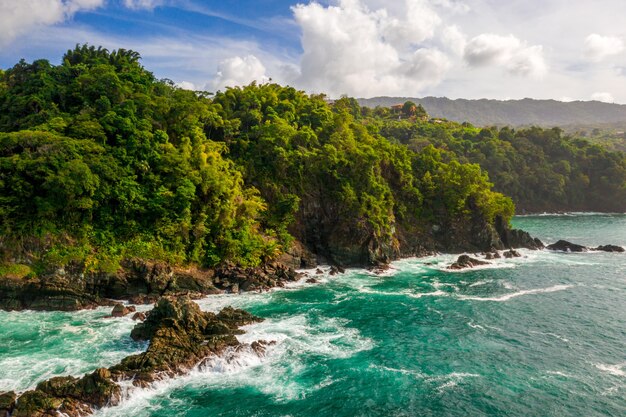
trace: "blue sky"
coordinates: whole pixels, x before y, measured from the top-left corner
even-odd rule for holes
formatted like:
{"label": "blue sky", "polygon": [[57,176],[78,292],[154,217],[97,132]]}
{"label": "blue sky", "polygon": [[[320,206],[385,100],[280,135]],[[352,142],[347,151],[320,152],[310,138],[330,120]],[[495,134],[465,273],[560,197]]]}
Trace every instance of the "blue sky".
{"label": "blue sky", "polygon": [[57,64],[64,51],[78,43],[88,43],[105,47],[133,49],[141,53],[144,65],[159,78],[169,78],[185,88],[215,90],[251,82],[272,80],[311,92],[324,92],[332,96],[344,94],[360,97],[383,95],[422,96],[428,95],[469,98],[549,98],[567,101],[592,99],[626,103],[626,26],[621,22],[626,13],[626,2],[622,0],[439,0],[330,0],[326,1],[248,0],[241,1],[161,0],[0,0],[0,67],[8,68],[24,57],[28,61],[44,57]]}

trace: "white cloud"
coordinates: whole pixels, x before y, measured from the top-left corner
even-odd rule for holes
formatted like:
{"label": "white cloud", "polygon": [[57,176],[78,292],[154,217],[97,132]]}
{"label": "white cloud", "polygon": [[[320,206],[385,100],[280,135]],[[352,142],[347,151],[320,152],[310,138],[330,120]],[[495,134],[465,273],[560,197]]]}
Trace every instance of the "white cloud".
{"label": "white cloud", "polygon": [[186,90],[196,91],[197,89],[193,82],[186,81],[182,81],[178,83],[176,83],[176,87]]}
{"label": "white cloud", "polygon": [[448,9],[455,13],[461,14],[468,13],[471,9],[469,5],[461,1],[455,0],[431,0],[432,4]]}
{"label": "white cloud", "polygon": [[124,5],[129,8],[137,10],[142,9],[146,9],[151,10],[163,4],[163,0],[124,0]]}
{"label": "white cloud", "polygon": [[457,25],[453,25],[451,26],[447,26],[442,32],[441,39],[443,44],[449,49],[457,55],[462,56],[464,52],[467,43],[465,35],[461,31]]}
{"label": "white cloud", "polygon": [[624,42],[621,38],[612,36],[602,36],[594,33],[589,35],[585,40],[584,47],[584,55],[592,61],[600,61],[609,56],[618,54],[624,50]]}
{"label": "white cloud", "polygon": [[216,76],[211,82],[207,84],[206,88],[210,90],[221,89],[228,87],[247,85],[253,81],[261,82],[265,82],[269,80],[266,74],[266,68],[256,56],[252,55],[248,55],[243,57],[238,56],[221,61],[218,66],[218,71]]}
{"label": "white cloud", "polygon": [[340,0],[337,6],[326,7],[314,2],[306,5],[300,4],[293,8],[295,19],[301,29],[303,54],[301,58],[300,75],[294,82],[310,91],[325,92],[335,96],[342,94],[365,97],[383,94],[417,94],[424,89],[440,82],[450,65],[449,59],[439,50],[418,45],[434,36],[435,31],[442,19],[422,0],[407,1],[388,8],[372,10],[359,0]]}
{"label": "white cloud", "polygon": [[608,103],[613,103],[616,101],[615,100],[612,94],[608,92],[596,92],[591,95],[591,100],[593,100]]}
{"label": "white cloud", "polygon": [[477,67],[484,66],[503,66],[508,73],[515,75],[537,77],[543,77],[547,72],[547,65],[543,56],[543,47],[539,45],[529,46],[513,35],[503,36],[490,33],[486,33],[477,36],[471,39],[465,48],[464,57],[467,63],[471,66]]}
{"label": "white cloud", "polygon": [[34,28],[40,26],[47,26],[57,24],[71,18],[75,13],[85,10],[91,10],[100,7],[104,4],[104,0],[21,0],[17,1],[3,0],[0,5],[0,45],[6,45],[19,36],[29,32]]}
{"label": "white cloud", "polygon": [[[435,30],[441,22],[440,18],[425,0],[405,0],[404,9],[399,14],[395,15],[390,9],[386,8],[373,13],[362,7],[361,12],[367,14],[369,13],[372,18],[379,18],[378,22],[380,26],[380,33],[385,40],[397,47],[406,47],[417,44],[433,37]],[[345,9],[350,8],[359,7],[359,1],[352,0],[346,1],[345,0],[339,3]]]}

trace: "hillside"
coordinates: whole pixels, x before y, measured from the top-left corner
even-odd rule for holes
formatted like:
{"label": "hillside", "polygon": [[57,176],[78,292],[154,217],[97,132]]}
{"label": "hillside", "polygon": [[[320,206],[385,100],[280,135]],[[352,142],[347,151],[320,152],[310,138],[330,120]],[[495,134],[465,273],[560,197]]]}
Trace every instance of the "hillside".
{"label": "hillside", "polygon": [[417,152],[372,133],[346,109],[329,106],[321,96],[309,96],[290,87],[268,84],[226,89],[210,99],[204,94],[181,89],[166,80],[158,80],[140,64],[139,53],[125,50],[112,51],[85,45],[67,52],[57,67],[44,60],[22,61],[0,75],[0,260],[23,259],[24,269],[43,276],[58,267],[80,264],[83,270],[117,272],[126,260],[136,258],[213,267],[227,262],[252,267],[276,259],[296,241],[328,262],[343,265],[371,265],[431,251],[487,250],[501,245],[495,226],[507,225],[514,211],[512,200],[492,190],[492,184],[478,165],[459,162],[433,147]]}
{"label": "hillside", "polygon": [[373,108],[377,106],[387,107],[403,103],[409,100],[422,105],[432,117],[443,118],[457,122],[469,122],[478,126],[486,126],[497,125],[522,126],[535,125],[544,127],[589,126],[595,126],[599,124],[626,124],[626,105],[612,104],[595,101],[588,101],[563,102],[552,100],[537,100],[531,99],[500,101],[483,99],[477,100],[439,98],[435,97],[416,98],[396,97],[378,97],[358,100],[361,105]]}

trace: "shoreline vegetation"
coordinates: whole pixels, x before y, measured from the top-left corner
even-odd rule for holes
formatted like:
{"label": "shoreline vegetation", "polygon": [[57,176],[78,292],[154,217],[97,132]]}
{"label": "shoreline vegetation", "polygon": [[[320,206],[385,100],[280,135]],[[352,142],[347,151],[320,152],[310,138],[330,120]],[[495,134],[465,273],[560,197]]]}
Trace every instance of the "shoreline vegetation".
{"label": "shoreline vegetation", "polygon": [[[562,135],[559,129],[482,128],[430,118],[422,107],[408,102],[397,108],[364,109],[352,98],[330,101],[323,95],[311,95],[275,84],[251,85],[212,94],[182,90],[168,80],[158,80],[140,64],[138,52],[81,46],[67,52],[57,67],[44,60],[20,63],[0,75],[0,310],[76,310],[114,304],[113,299],[157,305],[133,331],[133,337],[151,342],[146,352],[125,359],[121,364],[80,378],[56,377],[17,398],[15,393],[0,394],[0,410],[16,416],[45,416],[58,409],[71,416],[89,415],[95,409],[120,402],[121,383],[148,384],[160,375],[175,376],[228,348],[243,348],[235,338],[240,326],[260,319],[228,307],[219,314],[203,313],[191,299],[224,292],[263,291],[305,278],[295,270],[329,264],[337,274],[347,267],[365,267],[382,272],[393,260],[437,253],[481,253],[485,260],[519,256],[515,248],[544,249],[544,243],[509,225],[517,203],[518,211],[573,210],[626,211],[626,160],[623,154]],[[487,263],[468,256],[459,258],[452,270]],[[261,355],[268,341],[247,347]]]}

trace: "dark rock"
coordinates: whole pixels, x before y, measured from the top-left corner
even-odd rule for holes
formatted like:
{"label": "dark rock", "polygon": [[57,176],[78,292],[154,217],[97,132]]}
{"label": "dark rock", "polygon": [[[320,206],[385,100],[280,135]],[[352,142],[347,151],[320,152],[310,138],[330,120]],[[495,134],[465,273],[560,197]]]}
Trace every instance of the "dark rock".
{"label": "dark rock", "polygon": [[490,263],[473,258],[467,255],[460,255],[456,262],[449,266],[447,269],[454,270],[458,270],[470,268],[482,265],[487,265]]}
{"label": "dark rock", "polygon": [[493,260],[494,258],[494,257],[493,253],[486,253],[485,258],[488,260]]}
{"label": "dark rock", "polygon": [[146,314],[142,312],[137,312],[132,316],[132,320],[137,321],[141,321],[141,322],[145,321],[146,317]]}
{"label": "dark rock", "polygon": [[538,239],[533,237],[527,232],[517,229],[511,229],[507,223],[499,215],[496,219],[495,226],[497,232],[504,247],[509,249],[520,248],[525,248],[535,250],[544,248],[544,244]]}
{"label": "dark rock", "polygon": [[288,250],[277,259],[277,262],[294,269],[313,268],[317,266],[317,257],[300,242],[296,240],[291,245]]}
{"label": "dark rock", "polygon": [[612,252],[625,252],[625,250],[623,247],[614,245],[602,245],[597,247],[593,250],[599,251]]}
{"label": "dark rock", "polygon": [[52,275],[41,277],[34,277],[27,279],[15,279],[7,277],[0,277],[0,309],[9,310],[21,310],[28,309],[41,311],[46,310],[71,311],[83,309],[92,309],[104,305],[113,305],[112,301],[100,297],[86,292],[84,283],[79,276],[73,276],[65,272],[63,275]]}
{"label": "dark rock", "polygon": [[504,252],[503,251],[503,256],[506,258],[510,258],[519,257],[523,256],[517,251],[512,249]]}
{"label": "dark rock", "polygon": [[142,305],[154,304],[158,299],[159,297],[155,295],[137,295],[129,298],[128,301],[133,304]]}
{"label": "dark rock", "polygon": [[239,267],[231,264],[224,264],[215,270],[214,281],[216,287],[228,292],[237,293],[240,291],[253,291],[266,290],[278,286],[283,286],[285,282],[294,282],[298,280],[298,275],[293,268],[274,262],[266,264],[260,267],[248,268]]}
{"label": "dark rock", "polygon": [[[79,417],[91,414],[97,409],[118,404],[121,398],[122,390],[120,383],[124,381],[131,382],[134,386],[146,387],[152,382],[167,377],[172,377],[186,372],[210,356],[224,353],[227,347],[242,348],[235,335],[243,333],[238,327],[262,320],[246,312],[228,307],[217,314],[201,311],[198,305],[188,298],[177,299],[165,297],[159,300],[144,322],[136,325],[131,334],[134,340],[150,340],[149,346],[144,353],[127,357],[119,364],[108,369],[99,369],[81,378],[69,377],[56,377],[38,384],[36,389],[23,394],[15,401],[15,395],[11,393],[0,395],[0,406],[9,409],[15,404],[12,416],[23,417],[50,417],[60,415]],[[259,355],[264,354],[268,342],[259,342],[251,347]]]}
{"label": "dark rock", "polygon": [[574,252],[585,252],[589,249],[587,247],[569,242],[564,240],[560,240],[553,244],[547,246],[547,249],[555,251]]}
{"label": "dark rock", "polygon": [[316,269],[316,274],[318,275],[322,275],[324,272],[319,268]]}
{"label": "dark rock", "polygon": [[114,306],[114,307],[111,314],[111,317],[117,318],[126,316],[132,312],[135,312],[136,310],[134,306],[126,306],[120,303],[119,303]]}
{"label": "dark rock", "polygon": [[318,283],[319,281],[317,279],[313,278],[308,278],[305,282],[307,283],[314,284]]}
{"label": "dark rock", "polygon": [[345,273],[345,269],[340,266],[336,265],[332,265],[329,273],[332,277],[333,276],[340,273],[342,274]]}
{"label": "dark rock", "polygon": [[6,417],[10,416],[13,411],[16,402],[17,396],[15,392],[11,391],[12,392],[0,393],[0,417]]}

